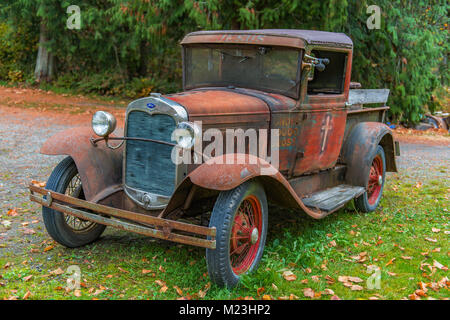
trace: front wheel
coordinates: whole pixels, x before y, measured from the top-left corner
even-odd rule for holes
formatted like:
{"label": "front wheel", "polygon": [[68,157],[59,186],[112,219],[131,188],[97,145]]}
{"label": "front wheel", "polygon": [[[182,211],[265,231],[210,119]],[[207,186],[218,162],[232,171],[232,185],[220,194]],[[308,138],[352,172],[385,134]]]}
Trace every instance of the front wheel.
{"label": "front wheel", "polygon": [[[85,245],[94,241],[102,234],[106,226],[65,214],[50,208],[42,206],[42,211],[44,224],[49,235],[57,242],[67,247],[77,247]],[[71,196],[77,198],[84,199],[84,195],[80,179],[76,165],[71,157],[67,157],[56,166],[49,178],[46,185],[46,189]]]}
{"label": "front wheel", "polygon": [[231,190],[220,193],[217,199],[212,212],[209,227],[216,227],[216,249],[206,249],[206,256],[208,271],[211,280],[220,286],[230,288],[236,286],[239,282],[241,276],[256,269],[260,261],[263,254],[267,231],[268,217],[268,210],[266,194],[262,186],[255,182],[249,181]]}
{"label": "front wheel", "polygon": [[381,199],[385,180],[386,164],[385,154],[382,146],[378,145],[375,152],[372,156],[372,162],[371,167],[369,172],[368,183],[366,190],[366,192],[359,197],[355,199],[355,205],[358,210],[366,213],[374,211],[377,207]]}

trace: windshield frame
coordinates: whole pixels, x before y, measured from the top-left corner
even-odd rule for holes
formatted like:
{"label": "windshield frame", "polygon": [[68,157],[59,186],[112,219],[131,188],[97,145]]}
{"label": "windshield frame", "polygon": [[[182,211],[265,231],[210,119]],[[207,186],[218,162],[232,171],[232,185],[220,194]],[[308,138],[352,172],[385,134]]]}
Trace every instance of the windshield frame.
{"label": "windshield frame", "polygon": [[[187,50],[190,48],[209,48],[213,46],[218,50],[231,48],[236,46],[261,47],[259,45],[226,43],[228,44],[209,43],[196,43],[194,44],[187,44],[182,46],[182,74],[183,90],[186,91],[201,88],[209,88],[207,87],[215,88],[222,87],[216,83],[209,85],[202,84],[200,85],[192,85],[188,86],[186,81],[187,73]],[[300,99],[301,89],[302,86],[301,81],[301,69],[304,50],[298,48],[286,46],[271,46],[269,47],[295,51],[299,52],[298,57],[295,83],[295,91],[293,90],[294,86],[285,90],[280,90],[275,88],[271,88],[254,86],[235,86],[239,87],[272,93],[279,94],[298,100]],[[224,89],[231,86],[223,84]]]}

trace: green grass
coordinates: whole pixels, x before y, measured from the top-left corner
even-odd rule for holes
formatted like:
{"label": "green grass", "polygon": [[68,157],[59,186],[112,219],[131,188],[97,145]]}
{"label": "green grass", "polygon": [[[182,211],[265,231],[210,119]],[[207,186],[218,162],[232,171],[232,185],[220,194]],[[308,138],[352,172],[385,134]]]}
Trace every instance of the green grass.
{"label": "green grass", "polygon": [[[445,266],[449,267],[449,235],[445,233],[449,229],[449,180],[425,181],[419,189],[415,183],[404,182],[400,175],[389,175],[379,210],[370,214],[356,213],[352,204],[319,222],[301,213],[286,209],[271,208],[269,219],[269,231],[263,260],[257,271],[244,277],[241,286],[231,291],[211,285],[204,299],[236,299],[242,297],[262,298],[265,293],[275,299],[292,295],[301,299],[311,299],[304,296],[303,289],[310,288],[317,293],[330,288],[340,299],[367,299],[374,296],[383,299],[405,299],[419,288],[418,282],[437,282],[448,275],[448,271],[433,268],[433,272],[425,264],[433,265],[434,259]],[[173,299],[181,298],[174,286],[180,288],[184,297],[197,299],[200,290],[204,291],[209,285],[203,249],[164,243],[144,237],[115,230],[109,228],[101,240],[91,245],[76,249],[68,249],[53,243],[42,229],[33,237],[40,237],[39,242],[34,244],[25,243],[24,254],[6,249],[0,260],[0,298],[21,298],[30,290],[29,299]],[[49,272],[60,268],[65,271],[71,265],[78,265],[82,271],[80,297],[64,290],[69,274],[54,275]],[[371,275],[367,270],[369,265],[377,265],[381,270],[381,289],[367,289],[366,281]],[[353,291],[338,281],[338,276],[353,276],[363,279],[361,291]],[[430,298],[441,299],[450,297],[448,287],[435,291],[429,288],[424,299]],[[294,281],[286,281],[281,274],[287,270],[292,271],[298,278]],[[359,263],[351,258],[366,251],[366,261]],[[155,280],[163,280],[168,288],[163,294]],[[331,295],[322,295],[313,299],[330,299]],[[334,283],[327,284],[326,276],[336,279]],[[265,288],[260,297],[257,292],[259,288]],[[53,249],[43,252],[45,248],[52,245]],[[29,275],[33,277],[27,281],[22,280]],[[329,245],[332,240],[336,241],[336,246]],[[432,228],[441,229],[433,233]],[[152,270],[144,274],[141,270]],[[412,257],[405,261],[402,257]],[[437,241],[431,242],[426,237]]]}

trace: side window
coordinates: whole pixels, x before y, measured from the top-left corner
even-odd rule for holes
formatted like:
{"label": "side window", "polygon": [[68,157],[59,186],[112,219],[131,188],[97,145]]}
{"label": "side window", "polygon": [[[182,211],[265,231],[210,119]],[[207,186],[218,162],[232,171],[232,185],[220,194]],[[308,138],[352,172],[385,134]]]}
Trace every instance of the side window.
{"label": "side window", "polygon": [[313,79],[308,82],[308,95],[321,94],[339,94],[343,93],[344,87],[346,65],[347,63],[347,53],[317,50],[313,50],[311,55],[317,58],[326,58],[330,61],[323,72],[316,69],[315,67]]}

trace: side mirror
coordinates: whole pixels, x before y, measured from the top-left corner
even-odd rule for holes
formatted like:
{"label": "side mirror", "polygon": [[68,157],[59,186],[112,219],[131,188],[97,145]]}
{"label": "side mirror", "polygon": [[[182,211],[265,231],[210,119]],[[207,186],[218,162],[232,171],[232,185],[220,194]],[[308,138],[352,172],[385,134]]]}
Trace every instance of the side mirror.
{"label": "side mirror", "polygon": [[316,67],[318,69],[317,70],[321,72],[325,70],[326,66],[331,62],[328,58],[317,58],[313,56],[305,54],[302,63],[302,69],[307,69],[309,70],[308,81],[312,81],[314,78],[314,71]]}

